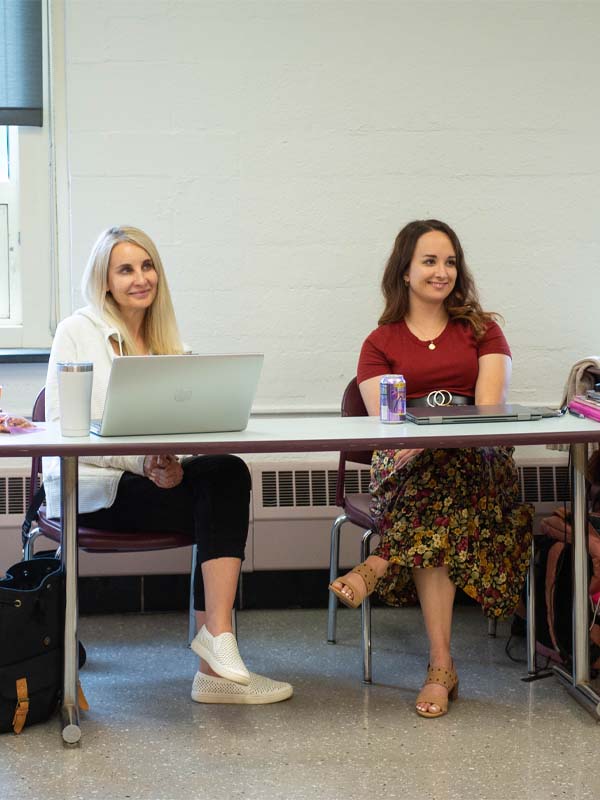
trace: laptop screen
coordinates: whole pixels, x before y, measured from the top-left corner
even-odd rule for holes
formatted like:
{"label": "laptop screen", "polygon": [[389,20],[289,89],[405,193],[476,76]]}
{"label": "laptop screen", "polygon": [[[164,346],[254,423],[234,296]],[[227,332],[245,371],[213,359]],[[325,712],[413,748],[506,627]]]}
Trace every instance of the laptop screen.
{"label": "laptop screen", "polygon": [[92,432],[105,436],[169,434],[243,430],[247,425],[263,361],[263,354],[225,354],[221,355],[165,355],[131,356],[114,359],[112,365],[102,420],[99,428],[92,426]]}

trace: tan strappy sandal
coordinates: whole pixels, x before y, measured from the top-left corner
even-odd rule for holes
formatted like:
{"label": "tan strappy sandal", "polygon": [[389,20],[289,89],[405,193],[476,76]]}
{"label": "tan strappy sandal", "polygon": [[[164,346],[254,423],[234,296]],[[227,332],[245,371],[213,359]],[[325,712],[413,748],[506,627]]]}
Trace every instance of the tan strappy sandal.
{"label": "tan strappy sandal", "polygon": [[[458,696],[459,679],[453,664],[451,671],[441,667],[434,667],[428,666],[427,675],[425,682],[417,698],[416,703],[425,703],[438,706],[439,711],[420,710],[416,705],[415,710],[421,716],[427,718],[432,718],[442,716],[446,714],[448,710],[448,700],[455,700]],[[440,685],[447,689],[449,696],[445,699],[435,699],[428,690],[428,684],[435,684]]]}
{"label": "tan strappy sandal", "polygon": [[353,568],[348,574],[357,573],[363,580],[366,588],[364,591],[355,587],[343,579],[347,576],[341,576],[335,580],[344,586],[348,586],[353,591],[353,598],[351,599],[339,589],[335,588],[333,584],[329,584],[329,588],[344,605],[351,608],[357,608],[363,601],[368,596],[373,592],[379,579],[374,570],[366,562],[362,562]]}

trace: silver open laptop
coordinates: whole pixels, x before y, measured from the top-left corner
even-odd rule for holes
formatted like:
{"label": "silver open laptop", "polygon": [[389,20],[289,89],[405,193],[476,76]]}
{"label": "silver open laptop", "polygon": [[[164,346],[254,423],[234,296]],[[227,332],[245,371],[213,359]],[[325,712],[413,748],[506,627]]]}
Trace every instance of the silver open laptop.
{"label": "silver open laptop", "polygon": [[112,363],[102,420],[91,422],[91,432],[103,436],[199,433],[244,430],[247,425],[264,357],[261,353],[235,355],[184,355],[136,356],[117,358]]}

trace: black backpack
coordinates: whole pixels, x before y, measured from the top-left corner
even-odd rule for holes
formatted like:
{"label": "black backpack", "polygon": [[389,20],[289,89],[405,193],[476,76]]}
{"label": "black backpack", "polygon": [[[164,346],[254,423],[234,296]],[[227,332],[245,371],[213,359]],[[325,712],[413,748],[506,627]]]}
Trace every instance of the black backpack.
{"label": "black backpack", "polygon": [[14,731],[19,734],[24,726],[46,720],[57,710],[62,696],[65,587],[61,563],[54,558],[42,557],[17,563],[9,569],[0,584],[0,732]]}
{"label": "black backpack", "polygon": [[[44,721],[54,714],[62,700],[63,678],[63,654],[65,607],[65,582],[61,561],[56,559],[53,551],[45,551],[37,554],[33,559],[19,562],[11,567],[0,582],[0,732],[20,732],[25,726]],[[22,528],[24,540],[29,531],[44,497],[44,489],[40,487],[30,503]],[[79,642],[79,667],[84,665],[86,658],[85,649]]]}
{"label": "black backpack", "polygon": [[[545,536],[536,536],[535,586],[536,602],[536,649],[539,654],[570,667],[572,660],[572,552],[570,516],[560,509],[551,516],[542,520],[541,529]],[[600,575],[594,575],[598,569],[600,549],[600,537],[590,522],[588,538],[590,553],[588,567],[590,578],[596,583],[600,582]],[[590,643],[590,664],[596,668],[600,667],[600,647],[594,640],[600,641],[600,625],[594,625]]]}

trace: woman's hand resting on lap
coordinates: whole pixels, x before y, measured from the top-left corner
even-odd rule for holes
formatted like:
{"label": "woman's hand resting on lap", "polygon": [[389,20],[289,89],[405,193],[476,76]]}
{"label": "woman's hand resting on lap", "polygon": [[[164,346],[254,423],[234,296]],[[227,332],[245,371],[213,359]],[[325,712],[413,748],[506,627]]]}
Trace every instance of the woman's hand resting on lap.
{"label": "woman's hand resting on lap", "polygon": [[168,489],[173,488],[181,483],[183,476],[183,468],[175,455],[161,455],[159,456],[146,456],[144,462],[144,475],[147,477],[160,488]]}
{"label": "woman's hand resting on lap", "polygon": [[419,449],[404,449],[396,451],[394,458],[396,466],[399,470],[415,458],[419,454],[423,451],[423,447]]}

